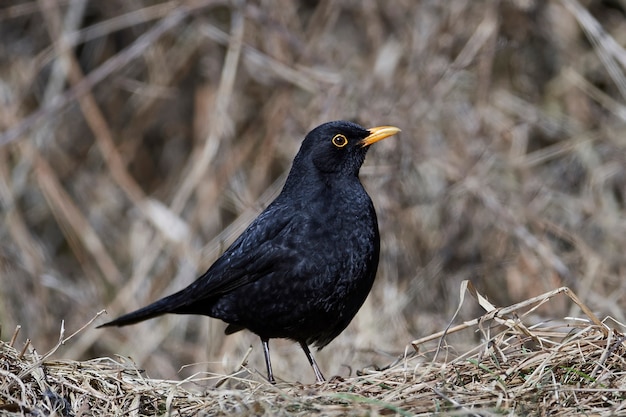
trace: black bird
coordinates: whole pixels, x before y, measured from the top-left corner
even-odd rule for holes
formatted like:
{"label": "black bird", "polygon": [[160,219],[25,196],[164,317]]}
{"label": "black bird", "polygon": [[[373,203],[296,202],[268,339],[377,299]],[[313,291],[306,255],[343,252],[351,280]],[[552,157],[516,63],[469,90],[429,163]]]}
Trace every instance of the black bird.
{"label": "black bird", "polygon": [[311,343],[321,350],[345,329],[365,300],[373,284],[379,260],[379,233],[375,209],[358,176],[369,146],[400,131],[397,127],[384,126],[367,129],[348,121],[335,121],[320,125],[307,134],[295,159],[283,189],[278,197],[264,210],[210,268],[193,283],[178,292],[100,326],[122,326],[132,324],[167,313],[207,315],[227,322],[226,335],[246,328],[261,337],[269,381],[275,383],[271,366],[268,341],[272,338],[287,338],[299,343],[313,368],[318,382],[325,380],[308,347]]}

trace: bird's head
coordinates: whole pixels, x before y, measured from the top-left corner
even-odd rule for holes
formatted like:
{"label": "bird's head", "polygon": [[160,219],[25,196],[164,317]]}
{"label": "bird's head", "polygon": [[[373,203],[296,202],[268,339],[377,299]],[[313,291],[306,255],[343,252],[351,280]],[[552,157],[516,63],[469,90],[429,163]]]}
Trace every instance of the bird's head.
{"label": "bird's head", "polygon": [[301,164],[311,165],[322,174],[331,174],[357,176],[365,157],[369,145],[398,133],[400,129],[390,126],[383,126],[367,129],[354,123],[346,121],[334,121],[320,125],[308,133],[303,142],[300,150],[294,161],[294,168]]}

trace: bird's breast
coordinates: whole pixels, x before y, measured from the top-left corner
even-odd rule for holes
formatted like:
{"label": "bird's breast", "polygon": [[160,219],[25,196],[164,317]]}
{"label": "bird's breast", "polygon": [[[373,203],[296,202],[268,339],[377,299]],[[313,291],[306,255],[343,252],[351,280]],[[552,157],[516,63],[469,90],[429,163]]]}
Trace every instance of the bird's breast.
{"label": "bird's breast", "polygon": [[370,199],[363,189],[360,187],[349,193],[341,193],[331,192],[332,198],[320,197],[317,202],[311,202],[305,209],[305,219],[302,226],[307,229],[302,235],[312,237],[301,243],[306,247],[306,254],[301,257],[305,274],[311,276],[312,282],[319,286],[348,285],[353,281],[364,281],[370,269],[377,264],[378,256],[379,238],[376,214]]}

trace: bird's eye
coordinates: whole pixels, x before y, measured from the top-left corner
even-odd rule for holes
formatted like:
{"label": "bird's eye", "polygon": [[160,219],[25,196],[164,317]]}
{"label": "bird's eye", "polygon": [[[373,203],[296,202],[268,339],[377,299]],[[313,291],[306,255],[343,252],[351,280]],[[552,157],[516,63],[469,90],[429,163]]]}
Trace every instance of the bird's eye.
{"label": "bird's eye", "polygon": [[332,142],[337,148],[341,148],[345,147],[348,143],[348,142],[347,138],[343,135],[342,134],[338,134],[333,137]]}

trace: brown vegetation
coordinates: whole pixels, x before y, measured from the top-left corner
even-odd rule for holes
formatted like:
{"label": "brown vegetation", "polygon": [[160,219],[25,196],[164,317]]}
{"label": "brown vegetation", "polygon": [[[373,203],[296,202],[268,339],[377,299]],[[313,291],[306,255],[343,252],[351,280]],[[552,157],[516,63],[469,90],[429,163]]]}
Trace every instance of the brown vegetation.
{"label": "brown vegetation", "polygon": [[[315,380],[301,351],[287,341],[272,342],[275,374],[316,412],[316,403],[353,404],[341,391],[380,401],[366,403],[374,412],[422,412],[391,392],[365,395],[363,389],[382,389],[376,373],[354,380],[357,370],[385,366],[403,355],[412,340],[444,330],[457,308],[461,283],[467,279],[496,305],[510,305],[565,285],[571,287],[598,317],[611,316],[610,328],[625,322],[626,205],[626,76],[626,14],[623,2],[594,0],[298,1],[15,0],[0,3],[0,323],[4,330],[23,326],[13,344],[19,352],[27,336],[32,340],[23,358],[3,344],[0,384],[38,360],[31,346],[45,352],[57,343],[62,319],[68,329],[79,329],[105,307],[111,317],[137,308],[190,283],[277,193],[304,133],[322,121],[352,119],[366,126],[389,124],[402,128],[402,134],[376,146],[369,154],[361,176],[378,210],[382,240],[381,267],[372,294],[347,331],[316,356],[325,374],[343,377],[320,389],[293,384]],[[46,359],[67,369],[127,369],[115,378],[135,372],[134,365],[101,358],[127,356],[151,378],[181,380],[202,375],[230,375],[246,362],[239,385],[229,382],[222,391],[263,402],[271,392],[288,403],[289,396],[264,385],[262,352],[254,335],[223,336],[224,323],[206,318],[170,316],[121,330],[84,329]],[[578,355],[558,330],[548,338],[566,347],[554,381],[567,372],[590,382],[603,352],[623,352],[621,336],[604,335],[602,326],[587,323],[579,333]],[[428,368],[394,366],[383,375],[394,393],[397,378],[415,389],[439,375]],[[528,326],[582,313],[565,297],[558,297],[534,310]],[[446,337],[451,352],[463,353],[484,342],[484,334],[470,332]],[[625,385],[621,382],[600,394],[609,399],[584,411],[624,413],[616,404]],[[478,304],[464,303],[456,322],[480,316]],[[136,375],[123,380],[147,392],[152,380]],[[439,382],[451,390],[467,387],[444,373]],[[623,363],[612,356],[609,369],[620,382]],[[149,415],[166,409],[169,384]],[[482,363],[483,356],[449,363],[464,367]],[[485,405],[524,412],[509,402]],[[517,349],[510,363],[524,362],[525,351]]]}

